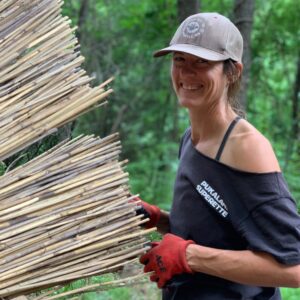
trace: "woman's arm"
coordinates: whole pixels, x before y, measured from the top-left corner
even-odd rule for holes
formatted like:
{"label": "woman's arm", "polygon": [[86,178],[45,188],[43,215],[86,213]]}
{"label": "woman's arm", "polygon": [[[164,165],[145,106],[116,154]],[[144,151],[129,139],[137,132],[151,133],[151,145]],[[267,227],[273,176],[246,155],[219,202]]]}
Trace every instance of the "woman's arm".
{"label": "woman's arm", "polygon": [[265,253],[248,251],[249,250],[237,251],[216,249],[193,244],[187,247],[186,256],[188,264],[194,272],[200,272],[243,284],[270,287],[291,287],[296,288],[300,287],[300,265],[288,266],[279,263],[270,255]]}
{"label": "woman's arm", "polygon": [[170,229],[169,218],[169,213],[165,211],[161,210],[161,214],[158,222],[157,227],[158,232],[164,235],[164,234],[168,233]]}
{"label": "woman's arm", "polygon": [[[287,266],[279,263],[269,254],[262,252],[221,250],[199,246],[191,245],[187,251],[188,262],[193,270],[224,278],[233,281],[245,284],[264,286],[273,286],[300,287],[300,265],[292,266]],[[241,170],[258,173],[276,172],[280,172],[280,168],[276,157],[269,141],[250,124],[246,120],[241,120],[230,137],[230,141],[226,147],[222,159],[224,163]]]}

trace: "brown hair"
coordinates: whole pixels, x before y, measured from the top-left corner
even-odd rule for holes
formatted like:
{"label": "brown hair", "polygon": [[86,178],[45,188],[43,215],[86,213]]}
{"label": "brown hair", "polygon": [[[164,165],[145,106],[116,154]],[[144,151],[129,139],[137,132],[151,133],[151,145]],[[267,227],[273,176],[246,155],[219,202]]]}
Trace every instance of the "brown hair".
{"label": "brown hair", "polygon": [[238,97],[239,92],[240,90],[242,78],[234,61],[230,59],[224,61],[224,73],[228,76],[229,82],[228,92],[227,94],[228,98],[228,102],[234,111],[239,115],[244,116],[244,112],[241,107]]}

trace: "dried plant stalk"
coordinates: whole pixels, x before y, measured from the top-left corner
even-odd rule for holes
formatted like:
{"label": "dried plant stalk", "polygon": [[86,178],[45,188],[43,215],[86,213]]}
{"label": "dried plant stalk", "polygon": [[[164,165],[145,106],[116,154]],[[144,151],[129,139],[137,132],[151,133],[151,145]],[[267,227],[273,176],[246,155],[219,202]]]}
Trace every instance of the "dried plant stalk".
{"label": "dried plant stalk", "polygon": [[102,139],[91,136],[82,136],[70,141],[65,141],[31,161],[7,173],[0,178],[0,297],[14,296],[40,290],[45,287],[57,286],[82,278],[114,272],[120,269],[145,251],[147,242],[144,236],[153,230],[143,230],[140,225],[148,220],[141,220],[141,216],[136,216],[135,205],[128,200],[134,197],[129,194],[127,183],[128,175],[124,170],[125,162],[119,162],[120,145],[115,134]]}

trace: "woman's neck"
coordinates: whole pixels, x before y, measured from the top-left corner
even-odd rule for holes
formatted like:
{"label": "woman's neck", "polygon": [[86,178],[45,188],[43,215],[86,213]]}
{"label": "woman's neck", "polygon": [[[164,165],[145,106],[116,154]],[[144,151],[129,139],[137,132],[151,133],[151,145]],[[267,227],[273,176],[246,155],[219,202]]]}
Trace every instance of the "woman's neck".
{"label": "woman's neck", "polygon": [[191,137],[194,145],[207,142],[216,140],[217,141],[222,138],[231,121],[236,117],[236,113],[232,109],[232,108],[228,106],[221,108],[212,108],[208,110],[199,110],[189,109],[189,113],[191,125]]}

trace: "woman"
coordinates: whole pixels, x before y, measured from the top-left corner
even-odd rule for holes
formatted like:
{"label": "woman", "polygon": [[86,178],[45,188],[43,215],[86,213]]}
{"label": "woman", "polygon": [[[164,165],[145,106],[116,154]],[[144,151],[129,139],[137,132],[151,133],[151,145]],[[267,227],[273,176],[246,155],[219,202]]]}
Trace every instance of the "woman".
{"label": "woman", "polygon": [[199,299],[203,300],[234,299],[281,299],[278,286],[300,287],[300,220],[295,203],[288,190],[275,155],[268,140],[248,122],[238,116],[238,111],[234,101],[243,68],[241,61],[243,45],[241,34],[231,21],[217,13],[199,13],[186,19],[177,30],[169,46],[155,53],[155,57],[171,53],[173,57],[171,72],[173,86],[180,104],[188,109],[191,125],[183,136],[179,152],[180,162],[175,183],[173,204],[170,215],[155,206],[142,202],[143,207],[151,218],[146,227],[157,226],[159,231],[165,234],[161,242],[153,243],[152,249],[140,258],[146,272],[153,272],[150,279],[157,282],[159,288],[163,288],[163,299]]}

